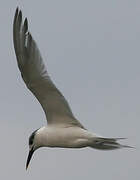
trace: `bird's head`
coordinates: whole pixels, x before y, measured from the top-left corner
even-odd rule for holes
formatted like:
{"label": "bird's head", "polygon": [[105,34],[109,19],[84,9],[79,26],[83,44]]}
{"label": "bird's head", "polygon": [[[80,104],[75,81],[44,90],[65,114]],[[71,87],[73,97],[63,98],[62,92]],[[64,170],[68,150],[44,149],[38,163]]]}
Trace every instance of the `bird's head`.
{"label": "bird's head", "polygon": [[29,140],[29,152],[26,164],[26,171],[28,167],[28,166],[33,154],[37,148],[38,149],[40,147],[37,142],[37,133],[38,129],[36,130],[30,135]]}

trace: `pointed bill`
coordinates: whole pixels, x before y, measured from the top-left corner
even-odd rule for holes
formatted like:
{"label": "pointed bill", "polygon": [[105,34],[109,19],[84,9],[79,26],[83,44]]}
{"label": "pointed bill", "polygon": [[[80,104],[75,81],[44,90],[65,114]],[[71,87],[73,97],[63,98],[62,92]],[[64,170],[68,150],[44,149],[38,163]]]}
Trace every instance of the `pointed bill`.
{"label": "pointed bill", "polygon": [[32,147],[29,152],[26,164],[26,171],[27,169],[31,159],[34,152],[33,147]]}

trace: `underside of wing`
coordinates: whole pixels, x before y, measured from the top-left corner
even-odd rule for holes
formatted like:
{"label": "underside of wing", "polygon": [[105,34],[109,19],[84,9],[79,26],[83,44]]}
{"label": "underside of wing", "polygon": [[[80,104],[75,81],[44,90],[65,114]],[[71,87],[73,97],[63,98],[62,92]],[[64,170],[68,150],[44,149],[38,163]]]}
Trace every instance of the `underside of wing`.
{"label": "underside of wing", "polygon": [[22,77],[26,85],[36,97],[42,106],[46,115],[47,120],[48,124],[52,124],[65,126],[78,126],[82,128],[84,128],[78,120],[76,120],[67,102],[64,97],[61,93],[55,86],[51,80],[48,74],[44,63],[43,62],[42,58],[36,43],[32,37],[32,36],[28,30],[28,23],[27,18],[26,18],[23,23],[22,18],[22,12],[17,9],[19,8],[17,8],[14,19],[13,30],[13,38],[15,51],[17,59],[18,66],[20,70],[21,74]]}

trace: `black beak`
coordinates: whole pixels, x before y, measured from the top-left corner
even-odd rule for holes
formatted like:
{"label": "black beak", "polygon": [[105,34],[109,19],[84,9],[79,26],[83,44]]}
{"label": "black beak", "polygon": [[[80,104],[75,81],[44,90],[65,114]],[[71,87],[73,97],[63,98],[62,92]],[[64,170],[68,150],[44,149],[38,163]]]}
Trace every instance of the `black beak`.
{"label": "black beak", "polygon": [[28,166],[34,152],[33,147],[32,147],[29,152],[26,164],[26,171],[28,167]]}

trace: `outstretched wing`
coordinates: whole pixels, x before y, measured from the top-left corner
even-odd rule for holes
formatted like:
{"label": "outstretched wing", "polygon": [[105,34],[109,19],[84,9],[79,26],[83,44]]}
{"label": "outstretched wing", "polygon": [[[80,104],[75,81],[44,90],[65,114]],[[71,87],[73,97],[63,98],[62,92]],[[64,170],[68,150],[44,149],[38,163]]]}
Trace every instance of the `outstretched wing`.
{"label": "outstretched wing", "polygon": [[22,18],[22,12],[17,9],[19,8],[17,8],[14,19],[13,30],[13,38],[15,51],[17,59],[18,66],[20,70],[21,74],[22,77],[27,87],[28,87],[38,100],[42,106],[47,118],[48,124],[55,125],[66,126],[64,127],[71,126],[78,126],[82,128],[84,128],[78,120],[76,120],[67,102],[64,97],[61,93],[55,86],[51,80],[48,74],[44,63],[43,62],[42,58],[36,43],[32,37],[32,36],[28,30],[28,24],[27,17],[23,23]]}

